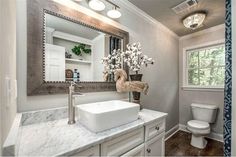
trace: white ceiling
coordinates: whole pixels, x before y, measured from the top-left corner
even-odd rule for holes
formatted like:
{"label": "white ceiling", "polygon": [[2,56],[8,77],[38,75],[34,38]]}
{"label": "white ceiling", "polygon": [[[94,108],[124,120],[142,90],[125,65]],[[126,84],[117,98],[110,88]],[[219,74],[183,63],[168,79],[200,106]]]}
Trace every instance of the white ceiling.
{"label": "white ceiling", "polygon": [[49,14],[46,14],[46,27],[50,27],[53,28],[57,31],[59,31],[70,34],[84,38],[91,40],[92,40],[101,34],[101,32],[99,32],[93,29],[91,29],[82,25],[66,20]]}

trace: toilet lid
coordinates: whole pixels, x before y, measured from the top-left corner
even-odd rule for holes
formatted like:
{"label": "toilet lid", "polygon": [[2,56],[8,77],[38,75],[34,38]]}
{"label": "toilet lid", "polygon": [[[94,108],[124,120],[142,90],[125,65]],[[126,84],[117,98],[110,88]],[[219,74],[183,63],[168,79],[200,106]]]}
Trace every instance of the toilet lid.
{"label": "toilet lid", "polygon": [[196,129],[208,129],[210,127],[209,123],[203,121],[195,120],[190,120],[192,121],[188,121],[187,125],[188,123],[188,127],[189,126]]}

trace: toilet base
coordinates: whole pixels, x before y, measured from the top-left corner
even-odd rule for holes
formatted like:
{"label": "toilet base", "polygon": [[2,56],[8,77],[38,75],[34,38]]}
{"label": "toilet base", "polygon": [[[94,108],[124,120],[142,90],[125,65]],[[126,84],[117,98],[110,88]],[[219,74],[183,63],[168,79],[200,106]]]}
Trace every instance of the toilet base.
{"label": "toilet base", "polygon": [[206,147],[207,143],[207,140],[203,137],[205,136],[198,136],[200,135],[197,136],[193,134],[192,133],[191,144],[191,145],[198,148],[203,149]]}

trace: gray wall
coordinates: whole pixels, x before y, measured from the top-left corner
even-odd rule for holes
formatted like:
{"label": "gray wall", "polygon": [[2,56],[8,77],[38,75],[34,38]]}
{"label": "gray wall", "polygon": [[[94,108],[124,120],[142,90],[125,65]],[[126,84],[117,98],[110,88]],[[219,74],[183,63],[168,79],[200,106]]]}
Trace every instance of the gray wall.
{"label": "gray wall", "polygon": [[[178,104],[178,52],[179,42],[178,38],[164,28],[159,24],[154,24],[146,21],[143,17],[141,18],[130,11],[125,10],[122,11],[124,18],[121,18],[120,23],[121,23],[130,29],[131,35],[131,42],[141,42],[143,51],[143,53],[151,57],[155,60],[155,64],[151,65],[146,68],[144,67],[140,73],[144,74],[143,80],[149,83],[149,91],[148,96],[142,95],[141,102],[145,108],[151,109],[159,111],[168,113],[167,121],[166,126],[168,131],[170,129],[179,123]],[[142,15],[142,10],[138,12]]]}
{"label": "gray wall", "polygon": [[225,29],[222,27],[218,27],[220,28],[213,31],[199,35],[189,38],[180,40],[179,53],[179,78],[180,82],[179,87],[179,106],[180,124],[186,125],[188,121],[192,119],[192,117],[190,105],[192,103],[201,103],[217,105],[219,106],[219,111],[216,123],[212,126],[212,128],[213,132],[221,134],[223,133],[223,113],[224,97],[223,88],[222,91],[198,91],[200,90],[191,91],[183,90],[183,49],[187,47],[204,44],[204,43],[211,42],[223,39],[225,38],[224,35]]}
{"label": "gray wall", "polygon": [[[142,71],[144,75],[144,80],[150,84],[150,91],[148,96],[142,96],[142,103],[147,108],[161,111],[169,113],[167,120],[167,130],[179,123],[178,118],[178,78],[178,38],[165,27],[158,23],[154,23],[140,15],[135,14],[120,1],[117,1],[121,7],[122,16],[117,22],[113,22],[110,20],[105,20],[109,23],[126,30],[130,33],[130,42],[135,42],[139,41],[143,46],[144,53],[155,59],[156,63],[154,65],[147,68]],[[19,81],[19,87],[18,112],[42,109],[65,106],[67,103],[67,95],[39,96],[28,97],[26,94],[26,71],[27,73],[26,64],[26,9],[25,0],[17,0],[17,16],[18,17],[17,24],[18,24],[17,31],[17,51],[18,55],[17,57],[18,65],[17,74]],[[85,97],[80,99],[77,103],[83,103],[114,99],[123,99],[127,98],[128,94],[118,94],[115,92],[108,92],[104,93],[90,93]],[[84,13],[90,13],[90,11]]]}
{"label": "gray wall", "polygon": [[0,39],[0,46],[1,50],[0,55],[0,157],[2,152],[1,149],[10,129],[16,113],[16,100],[12,98],[12,102],[7,101],[6,94],[6,86],[5,77],[6,77],[10,78],[12,83],[13,83],[16,78],[16,10],[15,12],[16,5],[14,0],[0,0],[0,20],[1,18],[0,31],[1,36]]}

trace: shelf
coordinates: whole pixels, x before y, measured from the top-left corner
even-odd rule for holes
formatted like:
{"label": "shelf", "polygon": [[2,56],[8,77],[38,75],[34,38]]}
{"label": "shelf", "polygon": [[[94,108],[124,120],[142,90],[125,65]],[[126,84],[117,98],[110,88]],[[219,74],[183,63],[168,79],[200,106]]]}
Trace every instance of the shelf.
{"label": "shelf", "polygon": [[80,60],[78,59],[70,59],[66,58],[66,60],[65,58],[66,62],[71,62],[80,63],[87,64],[91,64],[91,61]]}

